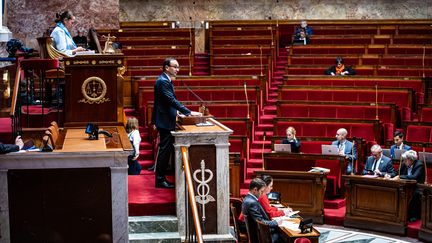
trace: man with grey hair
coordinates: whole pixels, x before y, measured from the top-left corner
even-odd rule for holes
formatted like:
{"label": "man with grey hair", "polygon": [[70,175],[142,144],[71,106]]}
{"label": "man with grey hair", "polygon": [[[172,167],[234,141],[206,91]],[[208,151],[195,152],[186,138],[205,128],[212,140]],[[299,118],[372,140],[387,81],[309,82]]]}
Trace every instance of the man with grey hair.
{"label": "man with grey hair", "polygon": [[377,144],[376,144],[371,147],[371,151],[372,155],[367,158],[364,170],[363,171],[363,175],[375,175],[381,177],[390,178],[395,177],[397,173],[394,169],[391,159],[383,155],[381,146]]}
{"label": "man with grey hair", "polygon": [[[402,179],[415,180],[419,183],[425,183],[425,170],[424,163],[418,159],[417,153],[413,150],[409,150],[402,154],[401,157],[404,163],[401,165],[399,178]],[[408,217],[410,222],[420,219],[421,211],[421,195],[418,186],[415,191],[408,207]]]}
{"label": "man with grey hair", "polygon": [[337,130],[336,137],[337,140],[332,142],[332,145],[337,146],[339,150],[339,154],[340,156],[344,156],[348,161],[347,167],[346,170],[346,174],[351,174],[351,172],[355,173],[355,168],[353,168],[353,163],[356,159],[356,156],[357,152],[355,146],[353,146],[353,143],[345,139],[347,138],[348,132],[345,128],[341,128]]}

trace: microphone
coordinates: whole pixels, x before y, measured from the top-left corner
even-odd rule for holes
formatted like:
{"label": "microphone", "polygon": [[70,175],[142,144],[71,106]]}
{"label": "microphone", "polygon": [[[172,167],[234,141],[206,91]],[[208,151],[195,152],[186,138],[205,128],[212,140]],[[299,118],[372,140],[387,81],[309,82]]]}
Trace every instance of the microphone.
{"label": "microphone", "polygon": [[266,138],[266,131],[264,131],[263,136],[262,152],[262,159],[263,163],[262,165],[262,169],[265,170],[264,161],[264,149]]}
{"label": "microphone", "polygon": [[247,107],[247,117],[249,120],[250,116],[250,112],[249,114],[250,109],[248,99],[247,88],[247,84],[248,83],[244,82],[244,90],[246,99]]}
{"label": "microphone", "polygon": [[375,85],[375,97],[376,95],[375,100],[376,111],[376,115],[375,119],[378,120],[379,120],[378,107],[378,82],[376,82]]}
{"label": "microphone", "polygon": [[263,70],[262,55],[262,46],[260,45],[258,45],[260,50],[260,75],[263,76]]}
{"label": "microphone", "polygon": [[187,85],[186,84],[182,79],[181,81],[180,81],[183,86],[187,88],[186,89],[194,95],[194,97],[198,99],[201,103],[199,109],[199,110],[203,115],[204,116],[209,114],[208,108],[204,105],[205,101],[201,98]]}
{"label": "microphone", "polygon": [[422,69],[422,75],[424,79],[425,77],[425,58],[426,46],[427,45],[423,44],[423,48],[422,63],[422,67],[423,71]]}

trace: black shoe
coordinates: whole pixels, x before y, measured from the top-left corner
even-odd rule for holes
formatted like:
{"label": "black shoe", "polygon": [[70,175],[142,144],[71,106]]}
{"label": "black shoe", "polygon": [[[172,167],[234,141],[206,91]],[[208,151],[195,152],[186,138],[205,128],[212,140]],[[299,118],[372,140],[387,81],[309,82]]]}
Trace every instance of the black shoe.
{"label": "black shoe", "polygon": [[161,181],[157,181],[155,184],[155,187],[158,188],[166,188],[170,189],[175,187],[174,184],[171,183],[165,180]]}
{"label": "black shoe", "polygon": [[147,168],[148,171],[154,171],[155,169],[155,165],[154,163],[151,167]]}

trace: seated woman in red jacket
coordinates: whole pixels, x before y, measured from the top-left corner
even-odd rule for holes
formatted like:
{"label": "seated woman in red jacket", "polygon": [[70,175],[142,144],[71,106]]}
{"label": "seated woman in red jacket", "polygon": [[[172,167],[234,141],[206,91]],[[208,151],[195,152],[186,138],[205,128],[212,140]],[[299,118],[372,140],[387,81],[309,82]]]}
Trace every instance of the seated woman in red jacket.
{"label": "seated woman in red jacket", "polygon": [[[270,205],[270,203],[267,194],[270,193],[273,187],[273,178],[269,175],[263,175],[260,177],[266,184],[266,186],[261,197],[257,198],[261,206],[270,218],[280,217],[285,215],[292,211],[292,209],[290,208],[283,209],[279,209]],[[244,217],[242,213],[241,213],[239,217],[239,221],[244,221]]]}

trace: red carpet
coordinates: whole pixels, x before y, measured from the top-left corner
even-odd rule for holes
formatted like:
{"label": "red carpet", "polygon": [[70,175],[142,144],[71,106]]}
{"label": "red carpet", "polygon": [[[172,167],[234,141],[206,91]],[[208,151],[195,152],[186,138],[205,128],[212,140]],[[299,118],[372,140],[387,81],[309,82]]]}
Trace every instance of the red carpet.
{"label": "red carpet", "polygon": [[[128,176],[128,188],[129,210],[129,216],[138,216],[161,215],[176,215],[176,207],[175,203],[176,199],[174,189],[158,189],[154,187],[155,179],[154,173],[146,170],[149,165],[144,165],[140,175],[134,176]],[[168,176],[168,180],[172,182],[174,181],[174,176]]]}
{"label": "red carpet", "polygon": [[407,236],[410,237],[414,238],[418,238],[419,229],[421,228],[421,220],[416,220],[418,221],[410,222],[408,223]]}
{"label": "red carpet", "polygon": [[343,226],[344,218],[346,210],[346,207],[341,207],[343,208],[335,209],[324,209],[324,223],[326,224]]}

